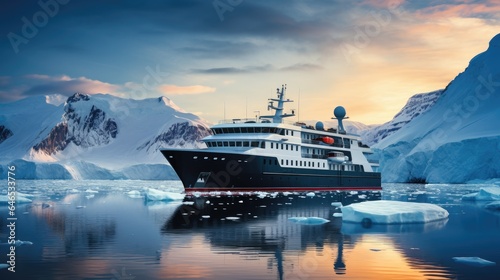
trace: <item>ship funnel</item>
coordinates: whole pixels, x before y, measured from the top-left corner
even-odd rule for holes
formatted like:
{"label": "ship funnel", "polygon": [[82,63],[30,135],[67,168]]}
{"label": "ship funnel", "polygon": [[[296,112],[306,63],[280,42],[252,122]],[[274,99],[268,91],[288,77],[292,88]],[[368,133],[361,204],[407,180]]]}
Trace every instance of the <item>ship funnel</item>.
{"label": "ship funnel", "polygon": [[342,120],[345,119],[349,118],[347,117],[346,116],[346,112],[345,108],[341,106],[337,106],[334,110],[334,112],[333,112],[335,117],[331,119],[337,119],[338,121],[338,133],[342,134],[346,134],[346,132],[344,128]]}

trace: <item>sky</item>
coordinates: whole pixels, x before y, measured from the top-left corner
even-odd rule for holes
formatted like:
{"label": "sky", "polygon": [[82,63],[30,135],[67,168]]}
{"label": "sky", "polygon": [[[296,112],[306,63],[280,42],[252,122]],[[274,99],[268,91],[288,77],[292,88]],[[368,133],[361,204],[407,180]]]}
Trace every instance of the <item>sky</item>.
{"label": "sky", "polygon": [[68,0],[40,0],[36,1],[11,1],[3,3],[0,13],[0,104],[36,95],[60,94],[66,96],[79,92],[90,94],[107,93],[125,98],[141,99],[166,96],[183,109],[214,123],[222,119],[253,117],[267,114],[267,99],[276,97],[276,89],[287,84],[287,97],[296,102],[286,104],[288,110],[295,109],[298,116],[291,120],[329,120],[336,105],[344,106],[350,119],[368,124],[379,124],[388,121],[403,107],[410,96],[443,88],[466,68],[471,58],[487,49],[489,41],[500,31],[500,7],[495,0],[480,1],[396,0],[317,0],[157,0],[152,1],[112,0],[90,1]]}

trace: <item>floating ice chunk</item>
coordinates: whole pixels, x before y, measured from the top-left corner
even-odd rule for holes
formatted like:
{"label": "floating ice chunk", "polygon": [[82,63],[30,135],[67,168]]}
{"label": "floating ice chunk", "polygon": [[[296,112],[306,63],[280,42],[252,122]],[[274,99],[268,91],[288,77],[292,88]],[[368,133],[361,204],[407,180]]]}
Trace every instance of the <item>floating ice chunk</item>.
{"label": "floating ice chunk", "polygon": [[343,207],[342,202],[333,202],[332,201],[331,206],[340,207],[342,207],[342,205]]}
{"label": "floating ice chunk", "polygon": [[210,215],[202,215],[202,218],[206,219],[210,218]]}
{"label": "floating ice chunk", "polygon": [[93,194],[88,195],[84,196],[88,199],[94,198],[96,196]]}
{"label": "floating ice chunk", "polygon": [[333,213],[333,215],[331,216],[336,217],[343,217],[343,214],[341,213]]}
{"label": "floating ice chunk", "polygon": [[24,245],[32,245],[34,244],[30,241],[26,241],[16,240],[15,242],[15,246],[18,247]]}
{"label": "floating ice chunk", "polygon": [[[26,197],[16,195],[16,203],[31,203],[32,201],[32,200]],[[12,200],[10,200],[7,195],[0,195],[0,204],[4,203],[8,203],[8,202]]]}
{"label": "floating ice chunk", "polygon": [[75,209],[81,209],[86,208],[86,206],[82,206],[80,205],[75,207],[77,208]]}
{"label": "floating ice chunk", "polygon": [[99,192],[96,190],[88,189],[84,192],[89,193],[93,193],[94,194]]}
{"label": "floating ice chunk", "polygon": [[140,192],[136,190],[132,190],[132,191],[127,192],[127,195],[131,198],[141,198],[142,196]]}
{"label": "floating ice chunk", "polygon": [[485,208],[492,210],[500,210],[500,201],[494,201],[496,202],[492,202],[486,205],[485,204]]}
{"label": "floating ice chunk", "polygon": [[496,263],[491,261],[486,260],[479,257],[453,257],[452,259],[456,262],[463,263],[474,266],[481,266],[479,267],[485,266],[489,266],[496,265]]}
{"label": "floating ice chunk", "polygon": [[283,195],[286,196],[293,194],[290,192],[283,192]]}
{"label": "floating ice chunk", "polygon": [[70,193],[77,193],[81,192],[77,189],[71,189],[66,192]]}
{"label": "floating ice chunk", "polygon": [[238,220],[241,218],[237,217],[226,217],[226,220]]}
{"label": "floating ice chunk", "polygon": [[329,221],[329,220],[323,218],[317,217],[291,217],[287,219],[290,220],[290,221],[298,224],[309,225],[319,225],[330,222]]}
{"label": "floating ice chunk", "polygon": [[315,195],[315,193],[314,192],[310,192],[305,195],[308,197],[314,197]]}
{"label": "floating ice chunk", "polygon": [[208,204],[212,203],[208,200],[204,203]]}
{"label": "floating ice chunk", "polygon": [[42,203],[42,209],[49,208],[51,207],[51,205],[47,203]]}
{"label": "floating ice chunk", "polygon": [[358,198],[361,199],[366,199],[367,197],[367,195],[366,194],[365,194],[358,195]]}
{"label": "floating ice chunk", "polygon": [[265,192],[258,192],[257,195],[260,199],[261,197],[261,199],[266,197],[267,195],[267,193]]}
{"label": "floating ice chunk", "polygon": [[478,192],[465,195],[462,198],[462,200],[466,200],[485,201],[496,200],[500,200],[500,187],[496,186],[492,186],[494,187],[486,187],[480,188],[480,191]]}
{"label": "floating ice chunk", "polygon": [[184,199],[185,195],[183,194],[171,192],[162,191],[150,188],[148,188],[145,193],[145,196],[147,200],[154,201],[167,201],[180,200]]}
{"label": "floating ice chunk", "polygon": [[347,222],[377,224],[391,224],[414,223],[424,223],[439,220],[446,219],[449,215],[448,211],[437,205],[426,203],[406,202],[396,201],[380,200],[378,201],[370,201],[351,204],[342,208],[343,216],[343,222]]}
{"label": "floating ice chunk", "polygon": [[192,195],[198,198],[199,197],[201,196],[201,192],[193,192]]}

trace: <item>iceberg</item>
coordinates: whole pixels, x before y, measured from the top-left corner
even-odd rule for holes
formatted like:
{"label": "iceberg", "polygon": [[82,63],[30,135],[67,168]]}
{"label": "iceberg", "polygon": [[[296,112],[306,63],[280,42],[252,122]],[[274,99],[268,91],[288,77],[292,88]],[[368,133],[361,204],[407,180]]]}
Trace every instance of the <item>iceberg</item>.
{"label": "iceberg", "polygon": [[448,211],[437,205],[427,203],[405,202],[397,201],[380,200],[376,201],[368,201],[359,203],[355,203],[342,207],[343,222],[347,222],[369,224],[392,224],[415,223],[424,223],[446,219],[449,215]]}
{"label": "iceberg", "polygon": [[140,192],[136,190],[131,190],[133,191],[130,191],[126,194],[131,198],[141,198],[142,196]]}
{"label": "iceberg", "polygon": [[479,257],[453,257],[452,259],[456,262],[463,263],[474,266],[481,266],[479,267],[485,266],[489,266],[496,265],[496,263],[483,259]]}
{"label": "iceberg", "polygon": [[146,200],[155,201],[168,201],[179,200],[183,200],[185,196],[185,194],[183,194],[171,192],[162,191],[150,188],[148,188],[145,192],[145,194]]}
{"label": "iceberg", "polygon": [[472,193],[462,196],[462,200],[469,201],[491,201],[500,200],[500,187],[496,186],[491,186],[493,187],[482,187],[479,192]]}
{"label": "iceberg", "polygon": [[319,225],[324,224],[330,222],[329,220],[323,218],[317,217],[289,217],[288,220],[295,223],[305,225]]}

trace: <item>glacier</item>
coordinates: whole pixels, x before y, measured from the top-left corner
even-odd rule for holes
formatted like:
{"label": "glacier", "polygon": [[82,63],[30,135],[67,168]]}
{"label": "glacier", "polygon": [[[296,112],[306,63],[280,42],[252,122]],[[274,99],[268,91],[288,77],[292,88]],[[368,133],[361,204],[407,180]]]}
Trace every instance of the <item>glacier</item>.
{"label": "glacier", "polygon": [[490,41],[486,51],[475,56],[470,62],[467,68],[454,79],[442,92],[431,107],[411,120],[395,132],[382,139],[372,147],[379,157],[383,182],[405,182],[418,181],[432,183],[464,183],[475,180],[486,180],[500,177],[500,159],[498,155],[500,148],[500,132],[498,128],[500,96],[500,33]]}

